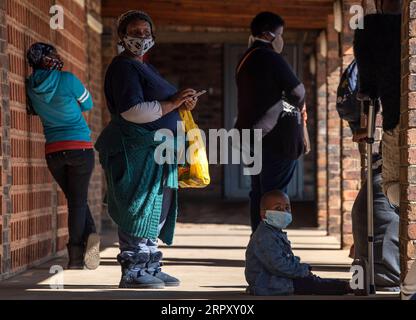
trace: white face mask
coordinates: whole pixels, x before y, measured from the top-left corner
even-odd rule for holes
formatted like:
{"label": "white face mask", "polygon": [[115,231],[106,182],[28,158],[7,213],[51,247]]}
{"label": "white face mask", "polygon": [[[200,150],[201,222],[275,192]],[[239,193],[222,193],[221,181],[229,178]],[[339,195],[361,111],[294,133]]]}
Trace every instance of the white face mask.
{"label": "white face mask", "polygon": [[142,56],[144,55],[154,46],[155,42],[153,38],[154,37],[148,38],[139,38],[131,37],[126,35],[123,39],[123,46],[135,55],[138,56]]}
{"label": "white face mask", "polygon": [[270,32],[269,33],[272,37],[273,35],[274,40],[271,42],[261,38],[250,35],[248,43],[248,47],[250,48],[253,44],[256,41],[260,41],[270,43],[272,44],[274,51],[280,54],[283,50],[284,43],[281,38],[282,37],[277,37],[274,33]]}
{"label": "white face mask", "polygon": [[270,32],[268,33],[275,38],[274,39],[272,42],[271,41],[274,50],[278,53],[280,54],[283,50],[284,43],[280,35],[278,38],[274,33]]}
{"label": "white face mask", "polygon": [[287,212],[282,211],[270,210],[266,210],[265,218],[264,221],[268,224],[277,228],[282,229],[286,228],[292,221],[292,214]]}

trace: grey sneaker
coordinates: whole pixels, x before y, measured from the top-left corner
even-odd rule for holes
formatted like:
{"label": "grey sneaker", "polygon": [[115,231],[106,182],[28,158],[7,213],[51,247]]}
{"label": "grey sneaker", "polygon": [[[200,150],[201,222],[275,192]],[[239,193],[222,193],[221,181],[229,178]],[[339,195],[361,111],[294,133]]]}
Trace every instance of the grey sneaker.
{"label": "grey sneaker", "polygon": [[86,245],[84,259],[85,267],[88,269],[93,270],[97,269],[100,263],[100,238],[98,234],[96,233],[91,233],[88,237],[88,239]]}
{"label": "grey sneaker", "polygon": [[147,264],[147,272],[157,278],[164,282],[165,286],[173,287],[174,286],[179,286],[180,284],[180,280],[161,271],[162,261],[161,263],[162,257],[163,257],[162,252],[158,251],[158,252],[150,254],[150,258],[148,263]]}
{"label": "grey sneaker", "polygon": [[121,266],[122,270],[122,276],[119,284],[119,288],[132,288],[155,289],[163,289],[165,286],[164,282],[150,274],[146,270],[146,264],[149,258],[149,253],[135,253],[131,251],[124,251],[116,257]]}

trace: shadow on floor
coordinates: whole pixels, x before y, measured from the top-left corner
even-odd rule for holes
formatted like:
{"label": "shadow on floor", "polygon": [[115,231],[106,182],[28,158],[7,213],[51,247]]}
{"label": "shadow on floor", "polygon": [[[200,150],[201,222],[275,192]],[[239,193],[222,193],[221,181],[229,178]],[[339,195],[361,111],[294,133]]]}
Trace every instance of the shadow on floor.
{"label": "shadow on floor", "polygon": [[[181,258],[167,258],[163,260],[163,266],[193,266],[216,267],[222,267],[241,268],[245,268],[245,260],[217,259],[207,259],[191,258],[187,259]],[[349,272],[350,265],[318,264],[311,264],[313,271],[326,272]],[[111,258],[107,258],[101,260],[101,266],[117,266],[119,265],[115,259]]]}
{"label": "shadow on floor", "polygon": [[[245,260],[238,260],[216,259],[202,259],[194,258],[190,259],[176,258],[167,258],[163,260],[163,266],[195,266],[220,267],[245,268]],[[119,266],[118,262],[114,259],[110,259],[101,261],[100,266]]]}
{"label": "shadow on floor", "polygon": [[[202,200],[196,197],[192,198],[186,197],[179,197],[179,206],[180,212],[178,217],[178,221],[183,223],[231,224],[250,226],[250,216],[249,203],[248,199],[241,201],[232,201],[220,200],[216,198],[208,202],[206,198]],[[317,228],[317,207],[314,201],[306,202],[292,202],[292,209],[293,221],[289,229],[306,228]]]}
{"label": "shadow on floor", "polygon": [[[81,285],[77,286],[65,287],[65,289],[72,289],[75,291],[70,291],[52,290],[48,288],[31,290],[25,293],[24,299],[37,300],[85,300],[83,299],[94,300],[123,299],[127,300],[131,299],[150,300],[163,300],[167,299],[184,300],[182,299],[195,300],[205,299],[214,300],[365,300],[398,300],[398,295],[381,295],[366,297],[357,297],[353,295],[337,296],[304,296],[300,295],[280,296],[252,296],[245,293],[245,287],[238,290],[222,291],[179,291],[164,289],[165,290],[133,289],[113,289],[109,287],[104,287],[105,291],[90,291],[84,292],[75,290],[90,289],[90,286],[86,287]],[[10,300],[23,299],[21,296],[8,295],[4,300]],[[235,287],[240,288],[240,286]],[[100,288],[95,289],[100,290]]]}

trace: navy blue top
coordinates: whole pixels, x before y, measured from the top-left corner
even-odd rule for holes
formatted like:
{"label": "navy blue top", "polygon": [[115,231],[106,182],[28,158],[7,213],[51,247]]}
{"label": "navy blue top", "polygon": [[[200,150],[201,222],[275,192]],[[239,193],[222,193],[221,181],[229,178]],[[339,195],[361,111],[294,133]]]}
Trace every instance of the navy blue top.
{"label": "navy blue top", "polygon": [[240,62],[251,52],[253,53],[247,59],[242,66],[236,77],[238,92],[238,117],[235,126],[238,129],[251,129],[256,122],[274,105],[282,98],[284,92],[285,99],[291,104],[297,107],[301,107],[304,101],[291,94],[292,90],[301,83],[283,56],[274,51],[271,44],[260,41],[255,41],[252,47],[247,50]]}
{"label": "navy blue top", "polygon": [[[164,79],[153,66],[147,63],[142,63],[124,56],[120,55],[114,58],[111,63],[106,72],[104,88],[108,108],[111,114],[121,114],[136,105],[143,102],[158,101],[165,101],[169,99],[177,92],[177,88]],[[139,125],[149,130],[168,129],[175,133],[177,128],[177,122],[181,119],[177,109],[155,121]]]}

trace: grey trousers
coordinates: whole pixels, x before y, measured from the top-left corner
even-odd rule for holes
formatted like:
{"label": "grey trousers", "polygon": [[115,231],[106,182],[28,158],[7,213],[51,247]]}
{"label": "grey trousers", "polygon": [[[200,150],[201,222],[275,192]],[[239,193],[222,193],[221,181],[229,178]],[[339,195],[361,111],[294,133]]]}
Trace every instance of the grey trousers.
{"label": "grey trousers", "polygon": [[[149,239],[140,237],[136,237],[126,233],[119,229],[118,231],[119,241],[119,247],[121,252],[126,251],[131,251],[139,253],[139,252],[154,253],[159,251],[158,246],[157,239]],[[173,194],[173,189],[165,187],[163,192],[163,196],[162,209],[158,231],[159,233],[163,227],[166,220],[171,207]]]}

